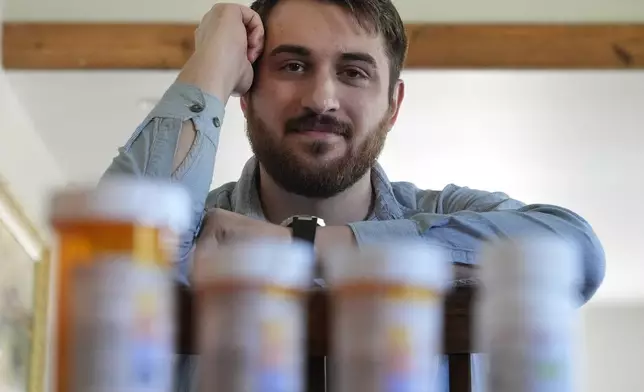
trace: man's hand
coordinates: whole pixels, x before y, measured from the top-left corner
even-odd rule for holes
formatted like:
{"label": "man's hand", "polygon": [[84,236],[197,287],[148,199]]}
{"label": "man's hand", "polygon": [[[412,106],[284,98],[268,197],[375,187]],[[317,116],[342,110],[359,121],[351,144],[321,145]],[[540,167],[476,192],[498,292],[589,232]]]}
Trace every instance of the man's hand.
{"label": "man's hand", "polygon": [[248,7],[236,4],[219,3],[215,5],[203,18],[195,33],[195,51],[186,63],[178,77],[179,81],[197,86],[203,90],[218,97],[222,102],[226,103],[231,94],[243,95],[250,89],[253,79],[253,70],[252,65],[260,55],[263,49],[264,39],[264,28],[259,15]]}
{"label": "man's hand", "polygon": [[[208,211],[205,217],[202,230],[197,241],[197,248],[217,246],[221,244],[228,244],[261,238],[292,239],[292,232],[290,228],[255,219],[222,209],[215,208]],[[349,226],[328,226],[317,229],[316,247],[320,252],[340,246],[357,246],[356,240]]]}
{"label": "man's hand", "polygon": [[[197,251],[206,251],[220,245],[262,238],[292,239],[291,229],[221,209],[210,209],[206,215],[201,233],[197,241]],[[318,229],[316,237],[316,247],[320,253],[338,247],[357,246],[356,238],[349,226],[327,226]],[[477,268],[470,265],[454,263],[454,279],[471,279],[477,277]]]}
{"label": "man's hand", "polygon": [[227,244],[261,238],[270,238],[291,239],[291,230],[288,228],[252,218],[239,214],[221,209],[216,208],[208,211],[204,220],[203,227],[197,242],[197,248],[205,243],[209,247],[214,245]]}

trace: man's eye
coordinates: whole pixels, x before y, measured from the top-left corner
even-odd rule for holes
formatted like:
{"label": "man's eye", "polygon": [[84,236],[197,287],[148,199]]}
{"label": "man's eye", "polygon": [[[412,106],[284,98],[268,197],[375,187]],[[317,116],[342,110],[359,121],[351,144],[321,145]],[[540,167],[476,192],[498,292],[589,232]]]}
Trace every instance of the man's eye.
{"label": "man's eye", "polygon": [[359,79],[368,78],[368,77],[364,71],[354,68],[350,68],[343,71],[344,75],[350,79]]}
{"label": "man's eye", "polygon": [[303,71],[304,70],[304,66],[300,63],[289,63],[285,65],[284,65],[282,69],[288,72],[299,73]]}

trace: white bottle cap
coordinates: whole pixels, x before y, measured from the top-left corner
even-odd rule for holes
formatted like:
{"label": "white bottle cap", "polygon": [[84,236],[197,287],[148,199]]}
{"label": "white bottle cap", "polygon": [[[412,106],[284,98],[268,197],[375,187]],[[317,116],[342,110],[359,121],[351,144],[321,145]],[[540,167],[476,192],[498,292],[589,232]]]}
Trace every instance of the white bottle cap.
{"label": "white bottle cap", "polygon": [[549,287],[558,287],[567,288],[580,283],[581,273],[581,256],[576,246],[572,243],[554,235],[539,235],[494,241],[485,245],[481,251],[480,264],[480,273],[481,281],[484,287],[494,287],[498,285],[516,284],[521,285],[545,285]]}
{"label": "white bottle cap", "polygon": [[327,281],[331,287],[358,281],[373,281],[394,284],[400,284],[430,288],[443,293],[451,284],[452,274],[452,268],[444,248],[422,241],[395,241],[386,243],[363,246],[359,248],[337,249],[328,253],[323,259],[325,273],[327,277]]}
{"label": "white bottle cap", "polygon": [[208,248],[198,249],[195,259],[194,280],[197,287],[201,284],[207,284],[219,282],[252,282],[272,284],[285,287],[300,289],[309,288],[312,284],[315,256],[314,248],[309,243],[273,240],[257,240],[247,242]]}
{"label": "white bottle cap", "polygon": [[191,199],[186,190],[180,185],[166,181],[128,176],[116,176],[102,180],[97,186],[85,187],[69,187],[54,194],[50,203],[50,221],[55,222],[99,219],[109,221],[132,222],[136,224],[157,227],[167,227],[178,233],[188,230],[191,219]]}

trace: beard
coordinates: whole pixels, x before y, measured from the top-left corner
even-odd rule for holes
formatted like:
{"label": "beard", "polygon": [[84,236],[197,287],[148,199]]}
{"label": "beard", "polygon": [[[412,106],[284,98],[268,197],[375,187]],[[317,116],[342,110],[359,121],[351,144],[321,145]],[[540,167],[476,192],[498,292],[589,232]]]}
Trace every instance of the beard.
{"label": "beard", "polygon": [[311,198],[329,198],[342,192],[357,182],[374,166],[383,148],[389,128],[390,109],[386,112],[375,128],[371,130],[369,138],[356,148],[352,143],[354,132],[351,126],[336,119],[334,117],[309,113],[287,121],[284,130],[285,136],[307,129],[312,129],[317,125],[324,125],[334,133],[345,138],[346,144],[346,153],[341,157],[325,162],[315,162],[314,157],[322,157],[334,146],[325,140],[313,141],[304,147],[307,151],[295,152],[284,143],[273,137],[265,122],[258,117],[250,104],[247,111],[247,135],[253,152],[265,170],[279,186],[288,192]]}

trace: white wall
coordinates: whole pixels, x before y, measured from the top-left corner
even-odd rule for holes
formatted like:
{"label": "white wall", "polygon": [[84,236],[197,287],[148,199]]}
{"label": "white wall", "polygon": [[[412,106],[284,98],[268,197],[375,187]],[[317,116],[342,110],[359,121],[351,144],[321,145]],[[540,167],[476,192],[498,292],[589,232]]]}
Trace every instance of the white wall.
{"label": "white wall", "polygon": [[625,304],[597,305],[586,308],[583,312],[585,355],[584,361],[585,369],[584,373],[585,385],[584,392],[637,392],[644,391],[644,378],[642,374],[642,353],[644,353],[644,303],[637,304]]}
{"label": "white wall", "polygon": [[0,70],[0,181],[4,182],[10,193],[19,201],[25,213],[46,238],[48,234],[48,225],[46,219],[46,202],[51,189],[59,186],[65,182],[64,176],[53,156],[36,131],[28,114],[23,106],[14,93],[4,73]]}

